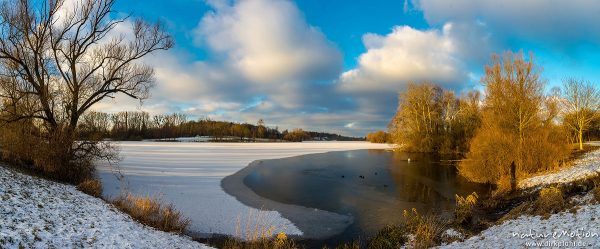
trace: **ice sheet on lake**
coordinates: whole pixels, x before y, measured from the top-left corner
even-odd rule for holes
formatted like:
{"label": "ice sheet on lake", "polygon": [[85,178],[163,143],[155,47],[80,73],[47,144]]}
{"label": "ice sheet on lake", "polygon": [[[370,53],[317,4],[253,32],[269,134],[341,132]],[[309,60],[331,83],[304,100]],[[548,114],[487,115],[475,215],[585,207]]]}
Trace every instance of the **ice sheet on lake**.
{"label": "ice sheet on lake", "polygon": [[[390,145],[361,142],[314,142],[292,143],[202,143],[136,142],[120,142],[121,155],[124,159],[119,166],[121,173],[126,176],[126,187],[129,191],[139,194],[159,195],[165,200],[171,202],[187,216],[192,219],[191,230],[199,234],[227,234],[243,237],[247,227],[251,227],[258,219],[262,223],[268,223],[276,228],[273,233],[282,232],[299,235],[303,233],[288,220],[275,211],[261,211],[244,205],[223,191],[220,185],[221,179],[236,172],[256,160],[280,158],[315,153],[361,149],[388,149]],[[104,166],[99,168],[105,187],[105,194],[116,196],[120,192],[120,183],[111,172],[111,167]]]}

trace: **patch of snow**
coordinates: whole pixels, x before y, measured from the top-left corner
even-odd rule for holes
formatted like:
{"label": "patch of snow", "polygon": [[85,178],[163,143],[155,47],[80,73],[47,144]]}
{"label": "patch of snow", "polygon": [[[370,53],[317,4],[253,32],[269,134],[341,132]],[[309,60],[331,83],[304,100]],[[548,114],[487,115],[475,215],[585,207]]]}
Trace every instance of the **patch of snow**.
{"label": "patch of snow", "polygon": [[444,233],[442,235],[443,238],[452,239],[464,239],[464,235],[458,231],[452,228],[445,230]]}
{"label": "patch of snow", "polygon": [[[552,215],[547,219],[537,216],[525,215],[512,220],[508,220],[501,224],[490,227],[479,234],[461,242],[455,242],[448,245],[443,245],[439,248],[510,248],[545,247],[600,248],[600,204],[594,201],[592,192],[585,195],[572,197],[571,202],[581,204],[575,212],[567,211]],[[582,179],[600,172],[600,151],[598,150],[586,154],[580,159],[575,162],[574,166],[554,173],[533,177],[521,182],[521,188],[541,186],[554,183],[565,183]],[[600,146],[599,142],[589,144],[596,146]]]}
{"label": "patch of snow", "polygon": [[595,202],[595,197],[593,191],[591,191],[584,195],[578,195],[571,198],[571,203],[580,205],[582,204],[586,204],[593,203],[594,200]]}
{"label": "patch of snow", "polygon": [[30,248],[211,248],[185,237],[160,231],[140,224],[103,201],[80,192],[74,186],[62,184],[21,174],[0,166],[0,248],[17,248],[21,247]]}
{"label": "patch of snow", "polygon": [[510,220],[498,225],[489,228],[478,235],[470,238],[462,242],[455,242],[448,245],[444,245],[439,248],[515,248],[538,247],[547,247],[600,248],[600,205],[595,205],[591,204],[582,206],[575,214],[568,212],[562,212],[551,216],[547,219],[543,219],[538,216],[522,216],[514,220]]}
{"label": "patch of snow", "polygon": [[[583,179],[600,173],[600,150],[596,150],[585,154],[582,158],[575,160],[574,166],[560,170],[556,172],[532,177],[519,182],[519,188],[527,188],[547,185],[555,183],[565,183]],[[596,146],[600,146],[600,142],[590,142],[589,145]]]}
{"label": "patch of snow", "polygon": [[223,191],[220,184],[223,178],[236,172],[257,160],[282,158],[306,154],[363,149],[390,149],[389,145],[364,142],[313,142],[291,143],[205,143],[151,142],[120,142],[121,155],[124,159],[119,166],[121,172],[125,177],[124,185],[115,177],[110,167],[106,165],[100,166],[99,170],[105,189],[104,195],[117,196],[123,188],[136,194],[143,195],[159,196],[166,201],[174,204],[184,215],[192,220],[189,230],[195,235],[206,236],[213,234],[226,234],[243,238],[254,226],[257,222],[274,227],[273,234],[280,232],[293,235],[303,235],[301,231],[291,222],[283,217],[276,211],[259,210],[245,205]]}

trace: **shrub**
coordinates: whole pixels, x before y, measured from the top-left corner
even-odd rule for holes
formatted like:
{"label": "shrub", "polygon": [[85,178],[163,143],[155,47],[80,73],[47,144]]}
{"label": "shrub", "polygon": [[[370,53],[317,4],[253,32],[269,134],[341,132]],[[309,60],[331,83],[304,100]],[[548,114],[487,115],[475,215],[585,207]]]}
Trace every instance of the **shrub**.
{"label": "shrub", "polygon": [[[482,110],[481,126],[476,132],[470,143],[470,150],[465,160],[460,163],[459,168],[460,173],[471,181],[496,184],[502,178],[510,175],[511,161],[516,163],[516,179],[521,177],[555,168],[568,156],[569,150],[565,142],[567,135],[564,130],[553,122],[558,112],[556,108],[558,104],[553,98],[547,98],[544,94],[544,81],[540,79],[541,69],[534,61],[531,54],[528,59],[521,53],[515,54],[508,52],[501,56],[493,55],[491,64],[486,66],[482,82],[486,87],[486,95]],[[519,75],[524,77],[514,77]]]}
{"label": "shrub", "polygon": [[368,141],[372,143],[388,143],[390,139],[390,138],[389,134],[385,132],[380,130],[381,131],[377,131],[373,132],[367,134],[366,139]]}
{"label": "shrub", "polygon": [[413,248],[428,248],[433,246],[441,240],[441,236],[444,231],[447,224],[442,220],[438,217],[433,215],[420,215],[417,210],[413,208],[411,213],[404,209],[403,215],[404,223],[407,230],[410,234],[414,235]]}
{"label": "shrub", "polygon": [[89,195],[96,197],[101,197],[103,188],[102,189],[102,185],[100,181],[95,179],[87,179],[78,184],[77,189]]}
{"label": "shrub", "polygon": [[407,240],[406,231],[403,227],[399,226],[387,226],[379,231],[371,240],[368,245],[368,249],[390,249],[401,248]]}
{"label": "shrub", "polygon": [[[111,164],[119,160],[117,149],[107,142],[98,140],[81,140],[76,138],[76,134],[71,133],[66,127],[60,127],[51,132],[37,126],[32,122],[21,121],[14,123],[2,124],[0,127],[0,143],[2,146],[2,158],[18,166],[32,170],[47,177],[71,183],[77,184],[94,177],[95,169],[94,162],[100,160],[106,160]],[[0,116],[4,115],[0,112]]]}
{"label": "shrub", "polygon": [[553,169],[558,167],[561,162],[568,157],[569,153],[568,145],[563,141],[564,135],[557,128],[550,125],[540,127],[532,132],[529,136],[524,138],[520,144],[518,136],[514,135],[495,127],[497,125],[490,125],[490,127],[482,127],[477,133],[471,142],[471,149],[467,156],[467,160],[462,160],[458,167],[460,174],[473,182],[500,184],[502,180],[510,180],[510,166],[513,161],[516,163],[516,175],[517,179],[528,175]]}
{"label": "shrub", "polygon": [[159,199],[148,197],[143,197],[135,196],[131,194],[119,197],[112,201],[115,206],[121,210],[129,214],[133,218],[146,225],[151,226],[163,231],[182,233],[187,228],[191,221],[174,208],[172,204],[166,205],[162,203]]}
{"label": "shrub", "polygon": [[556,187],[547,187],[540,190],[539,195],[534,204],[534,214],[541,215],[547,218],[550,214],[561,211],[565,206],[565,201],[562,193],[560,189]]}
{"label": "shrub", "polygon": [[473,211],[477,203],[479,197],[475,191],[473,193],[465,197],[460,196],[456,194],[456,206],[454,211],[455,221],[459,224],[461,224],[472,219],[473,215]]}

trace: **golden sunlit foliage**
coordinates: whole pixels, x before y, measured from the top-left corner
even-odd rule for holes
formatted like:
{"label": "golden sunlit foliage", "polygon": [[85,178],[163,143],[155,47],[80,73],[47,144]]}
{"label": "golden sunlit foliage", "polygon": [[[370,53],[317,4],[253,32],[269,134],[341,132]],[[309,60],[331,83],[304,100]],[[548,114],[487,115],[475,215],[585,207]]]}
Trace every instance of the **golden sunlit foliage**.
{"label": "golden sunlit foliage", "polygon": [[543,93],[544,83],[540,78],[541,71],[530,56],[529,60],[525,59],[522,53],[515,54],[508,52],[501,56],[493,55],[492,63],[485,68],[485,75],[482,80],[486,88],[486,96],[482,112],[482,124],[471,142],[470,151],[467,155],[467,159],[460,163],[459,170],[462,175],[475,182],[492,183],[499,183],[502,179],[510,176],[510,166],[513,161],[516,165],[516,177],[551,169],[557,166],[569,153],[564,132],[554,121],[555,111],[548,111],[555,107],[554,102],[550,101]]}
{"label": "golden sunlit foliage", "polygon": [[468,142],[473,135],[473,132],[480,122],[479,106],[480,96],[478,92],[471,92],[459,98],[451,91],[444,91],[440,86],[427,82],[419,84],[412,83],[407,86],[406,90],[400,93],[398,110],[390,124],[390,133],[392,141],[400,146],[402,150],[417,152],[461,153],[468,151]]}
{"label": "golden sunlit foliage", "polygon": [[376,131],[374,132],[368,133],[366,137],[366,140],[372,143],[386,143],[390,142],[390,135],[384,131]]}

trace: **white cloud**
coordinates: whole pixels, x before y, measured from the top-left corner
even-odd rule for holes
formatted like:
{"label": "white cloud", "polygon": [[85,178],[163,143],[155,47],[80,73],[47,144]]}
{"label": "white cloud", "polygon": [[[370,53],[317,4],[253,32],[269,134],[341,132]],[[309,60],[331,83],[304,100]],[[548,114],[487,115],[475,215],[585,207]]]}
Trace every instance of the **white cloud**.
{"label": "white cloud", "polygon": [[528,1],[516,0],[505,0],[501,1],[489,0],[455,0],[451,1],[441,0],[414,0],[413,5],[422,10],[426,19],[430,24],[437,25],[450,21],[455,22],[472,22],[476,21],[487,24],[492,32],[496,33],[498,38],[515,39],[548,42],[554,45],[566,45],[583,41],[600,44],[600,26],[596,24],[600,13],[600,5],[597,1],[589,0],[573,0],[569,1],[559,0],[532,0]]}
{"label": "white cloud", "polygon": [[267,84],[285,80],[313,80],[330,79],[336,76],[341,68],[342,61],[340,52],[325,37],[318,29],[307,24],[302,15],[295,5],[289,1],[277,0],[246,0],[237,2],[233,5],[227,5],[221,2],[214,5],[216,9],[203,18],[196,32],[199,37],[215,52],[225,57],[226,61],[233,67],[239,69],[250,81]]}
{"label": "white cloud", "polygon": [[352,122],[347,124],[343,127],[348,128],[354,128],[356,124],[356,122]]}
{"label": "white cloud", "polygon": [[324,131],[333,131],[359,135],[363,130],[344,128],[351,116],[355,120],[373,116],[351,113],[339,114],[339,110],[348,110],[350,104],[337,92],[334,85],[322,83],[335,81],[341,72],[342,56],[335,46],[316,28],[308,24],[293,2],[282,0],[248,0],[233,2],[225,0],[215,0],[208,3],[215,9],[205,15],[194,32],[195,39],[208,53],[208,58],[201,61],[194,61],[187,58],[185,52],[177,48],[144,58],[144,62],[154,67],[157,83],[150,98],[141,107],[137,101],[123,98],[103,102],[96,108],[104,111],[135,110],[145,110],[152,113],[183,112],[192,117],[209,117],[215,119],[256,123],[262,117],[270,125],[286,129],[299,127]]}
{"label": "white cloud", "polygon": [[409,82],[428,80],[447,85],[456,84],[464,84],[467,76],[461,56],[462,52],[462,41],[453,36],[453,24],[447,24],[440,30],[434,29],[423,31],[414,29],[408,26],[396,26],[392,32],[384,36],[373,34],[367,34],[363,36],[363,43],[368,50],[359,57],[358,67],[343,73],[339,81],[339,88],[349,92],[397,92]]}

